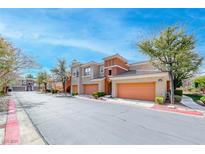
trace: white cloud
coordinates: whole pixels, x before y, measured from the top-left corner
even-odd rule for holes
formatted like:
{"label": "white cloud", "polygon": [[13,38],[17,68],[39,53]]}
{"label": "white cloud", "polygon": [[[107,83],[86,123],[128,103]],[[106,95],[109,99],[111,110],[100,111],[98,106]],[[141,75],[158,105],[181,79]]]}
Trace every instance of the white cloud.
{"label": "white cloud", "polygon": [[60,38],[62,39],[54,38],[42,38],[40,41],[44,43],[46,43],[54,45],[61,45],[63,46],[74,47],[88,49],[94,51],[105,54],[107,54],[113,51],[115,49],[112,47],[108,47],[102,44],[98,43],[94,42],[96,41],[92,41],[81,39],[64,39]]}
{"label": "white cloud", "polygon": [[23,37],[23,33],[19,31],[17,31],[7,28],[7,25],[6,25],[2,23],[0,23],[0,34],[6,37],[16,39],[21,39],[19,38]]}

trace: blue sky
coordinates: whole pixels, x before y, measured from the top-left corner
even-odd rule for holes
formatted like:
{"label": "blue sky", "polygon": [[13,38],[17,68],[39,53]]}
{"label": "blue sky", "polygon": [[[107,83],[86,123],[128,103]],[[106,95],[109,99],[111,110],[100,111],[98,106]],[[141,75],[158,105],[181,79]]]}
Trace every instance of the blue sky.
{"label": "blue sky", "polygon": [[[205,9],[0,9],[0,35],[5,37],[17,47],[22,49],[27,54],[33,56],[40,65],[42,65],[43,69],[48,70],[55,65],[57,58],[65,58],[70,63],[72,59],[76,59],[82,62],[97,61],[101,62],[103,57],[118,53],[125,57],[130,63],[138,61],[143,61],[149,59],[137,51],[136,43],[144,39],[158,35],[160,31],[168,26],[176,24],[184,26],[189,34],[194,34],[197,40],[196,49],[204,58],[205,56]],[[202,68],[205,68],[204,64]]]}

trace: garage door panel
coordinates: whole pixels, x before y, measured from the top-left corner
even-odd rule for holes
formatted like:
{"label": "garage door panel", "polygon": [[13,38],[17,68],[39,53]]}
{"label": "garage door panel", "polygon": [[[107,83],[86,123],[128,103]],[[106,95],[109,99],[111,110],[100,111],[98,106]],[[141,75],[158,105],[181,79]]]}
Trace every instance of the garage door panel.
{"label": "garage door panel", "polygon": [[85,84],[84,86],[83,84],[84,90],[84,94],[86,94],[90,95],[94,92],[98,92],[98,85],[96,84]]}
{"label": "garage door panel", "polygon": [[155,98],[155,83],[121,83],[117,85],[117,96],[120,98],[135,99],[142,100],[146,100],[153,101]]}
{"label": "garage door panel", "polygon": [[25,91],[25,87],[12,87],[12,90],[15,91]]}
{"label": "garage door panel", "polygon": [[78,93],[78,86],[77,85],[73,85],[72,87],[73,91],[72,89],[73,93]]}

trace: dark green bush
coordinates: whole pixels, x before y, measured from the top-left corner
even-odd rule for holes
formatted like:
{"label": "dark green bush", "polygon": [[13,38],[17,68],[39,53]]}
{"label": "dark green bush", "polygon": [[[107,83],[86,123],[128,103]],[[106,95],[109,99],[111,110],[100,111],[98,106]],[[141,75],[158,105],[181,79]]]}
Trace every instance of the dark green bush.
{"label": "dark green bush", "polygon": [[105,93],[103,92],[99,92],[97,93],[99,97],[101,97],[105,96]]}
{"label": "dark green bush", "polygon": [[58,93],[60,91],[53,89],[51,90],[52,94]]}
{"label": "dark green bush", "polygon": [[182,99],[182,96],[178,95],[176,95],[174,96],[175,102],[180,103]]}
{"label": "dark green bush", "polygon": [[47,89],[46,92],[50,93],[52,91],[49,89]]}
{"label": "dark green bush", "polygon": [[103,92],[95,92],[91,95],[96,98],[97,98],[105,96],[105,93]]}
{"label": "dark green bush", "polygon": [[184,95],[183,94],[183,90],[175,90],[174,94],[180,96]]}
{"label": "dark green bush", "polygon": [[72,96],[74,96],[78,95],[78,93],[72,93]]}

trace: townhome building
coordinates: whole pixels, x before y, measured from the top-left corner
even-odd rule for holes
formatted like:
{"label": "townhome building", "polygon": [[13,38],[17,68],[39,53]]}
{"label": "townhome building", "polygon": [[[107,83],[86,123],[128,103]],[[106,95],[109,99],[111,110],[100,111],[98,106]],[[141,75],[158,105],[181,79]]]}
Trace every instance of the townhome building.
{"label": "townhome building", "polygon": [[125,58],[118,54],[117,54],[104,58],[102,63],[98,63],[93,61],[86,63],[81,63],[75,60],[72,61],[71,68],[71,93],[74,93],[90,95],[94,92],[105,92],[106,95],[110,95],[113,97],[117,97],[121,98],[142,100],[153,101],[156,96],[161,96],[166,97],[168,92],[170,88],[170,85],[168,73],[160,71],[153,67],[151,63],[148,61],[129,64]]}

